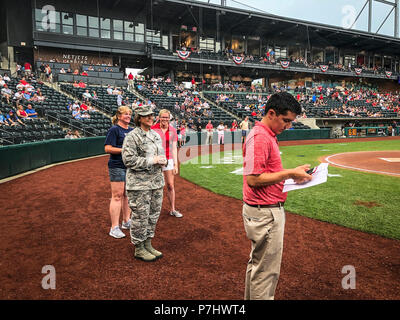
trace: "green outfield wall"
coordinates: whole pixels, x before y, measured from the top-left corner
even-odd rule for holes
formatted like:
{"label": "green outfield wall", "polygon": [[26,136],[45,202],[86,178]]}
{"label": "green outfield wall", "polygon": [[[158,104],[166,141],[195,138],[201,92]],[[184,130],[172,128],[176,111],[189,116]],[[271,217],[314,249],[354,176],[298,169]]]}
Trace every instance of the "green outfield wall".
{"label": "green outfield wall", "polygon": [[104,152],[104,145],[105,137],[90,137],[92,138],[70,139],[58,139],[38,142],[6,146],[0,147],[0,179],[1,179],[35,169],[51,164],[71,160],[83,158],[103,154]]}

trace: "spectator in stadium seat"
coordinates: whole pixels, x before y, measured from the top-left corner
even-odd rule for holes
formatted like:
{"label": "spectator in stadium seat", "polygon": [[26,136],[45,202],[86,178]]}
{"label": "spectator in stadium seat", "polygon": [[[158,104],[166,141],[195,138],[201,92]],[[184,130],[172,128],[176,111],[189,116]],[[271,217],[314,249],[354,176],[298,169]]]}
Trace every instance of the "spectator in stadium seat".
{"label": "spectator in stadium seat", "polygon": [[113,90],[109,84],[106,91],[107,91],[107,94],[112,95],[113,94]]}
{"label": "spectator in stadium seat", "polygon": [[71,130],[68,130],[66,136],[65,134],[65,139],[73,139],[74,137],[74,135],[73,135]]}
{"label": "spectator in stadium seat", "polygon": [[92,91],[92,99],[94,100],[98,100],[98,97],[96,91]]}
{"label": "spectator in stadium seat", "polygon": [[79,86],[78,82],[76,80],[75,82],[74,80],[73,87],[78,88]]}
{"label": "spectator in stadium seat", "polygon": [[77,69],[75,69],[73,73],[73,75],[79,75],[79,70]]}
{"label": "spectator in stadium seat", "polygon": [[88,111],[88,107],[83,101],[80,105],[80,109],[81,113],[84,113]]}
{"label": "spectator in stadium seat", "polygon": [[131,223],[128,199],[125,192],[126,188],[126,167],[123,162],[121,153],[123,144],[125,137],[132,129],[129,125],[132,117],[132,111],[129,107],[123,106],[118,108],[116,113],[112,118],[112,122],[113,126],[107,132],[105,143],[105,152],[111,155],[109,157],[108,166],[112,197],[110,203],[109,211],[111,222],[111,226],[109,235],[115,238],[121,238],[126,236],[121,230],[119,224],[120,215],[122,212],[122,229],[130,229]]}
{"label": "spectator in stadium seat", "polygon": [[81,88],[85,88],[88,86],[81,80],[78,85],[80,89]]}
{"label": "spectator in stadium seat", "polygon": [[82,71],[81,76],[88,76],[88,73],[86,71]]}
{"label": "spectator in stadium seat", "polygon": [[74,108],[74,110],[72,112],[72,117],[77,120],[80,120],[81,118],[81,114],[79,106],[78,108]]}
{"label": "spectator in stadium seat", "polygon": [[117,105],[120,106],[122,105],[122,100],[123,98],[121,94],[118,94],[117,97]]}
{"label": "spectator in stadium seat", "polygon": [[83,98],[87,101],[92,98],[91,94],[90,94],[88,89],[87,88],[83,94],[82,93]]}
{"label": "spectator in stadium seat", "polygon": [[6,72],[3,76],[3,80],[7,83],[11,80],[9,77],[7,73]]}
{"label": "spectator in stadium seat", "polygon": [[22,87],[20,88],[27,86],[28,84],[28,82],[27,82],[25,77],[21,77],[23,78],[19,81],[19,83]]}
{"label": "spectator in stadium seat", "polygon": [[71,111],[73,111],[75,109],[79,109],[80,108],[80,104],[78,100],[76,100],[72,105]]}
{"label": "spectator in stadium seat", "polygon": [[24,99],[29,101],[31,98],[31,96],[29,92],[25,89],[22,91],[22,94]]}
{"label": "spectator in stadium seat", "polygon": [[25,111],[28,115],[29,118],[37,118],[38,116],[37,112],[33,108],[31,104],[29,104],[28,103],[27,108]]}
{"label": "spectator in stadium seat", "polygon": [[82,137],[78,130],[76,130],[73,132],[73,136],[76,138],[82,138]]}
{"label": "spectator in stadium seat", "polygon": [[28,114],[27,114],[22,105],[17,105],[17,116],[23,119],[24,118],[29,118]]}
{"label": "spectator in stadium seat", "polygon": [[7,126],[9,125],[7,120],[1,112],[0,115],[0,125],[3,126]]}
{"label": "spectator in stadium seat", "polygon": [[20,125],[25,125],[18,117],[16,113],[15,114],[13,110],[10,110],[6,117],[7,120],[10,125],[13,126],[17,124],[18,123],[22,124]]}
{"label": "spectator in stadium seat", "polygon": [[59,72],[61,74],[66,74],[66,72],[64,68],[61,68]]}
{"label": "spectator in stadium seat", "polygon": [[42,93],[38,88],[37,95],[38,102],[42,102],[46,99],[45,95],[44,97]]}
{"label": "spectator in stadium seat", "polygon": [[4,84],[4,86],[1,90],[1,93],[4,98],[5,96],[5,98],[7,102],[7,104],[10,104],[10,100],[12,96],[13,93],[11,89],[9,88],[8,88],[7,84]]}

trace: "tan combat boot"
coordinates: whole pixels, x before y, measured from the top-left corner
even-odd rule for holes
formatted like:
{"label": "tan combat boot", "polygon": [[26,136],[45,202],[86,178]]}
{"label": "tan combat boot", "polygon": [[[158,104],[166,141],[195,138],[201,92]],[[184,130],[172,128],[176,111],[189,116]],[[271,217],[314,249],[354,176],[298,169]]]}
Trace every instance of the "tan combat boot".
{"label": "tan combat boot", "polygon": [[157,258],[153,254],[146,250],[144,246],[144,242],[142,242],[135,246],[135,252],[134,257],[137,259],[139,259],[146,262],[150,262],[156,260]]}
{"label": "tan combat boot", "polygon": [[163,254],[159,251],[153,248],[151,244],[151,238],[148,238],[144,243],[144,245],[145,249],[157,258],[157,259],[163,257]]}

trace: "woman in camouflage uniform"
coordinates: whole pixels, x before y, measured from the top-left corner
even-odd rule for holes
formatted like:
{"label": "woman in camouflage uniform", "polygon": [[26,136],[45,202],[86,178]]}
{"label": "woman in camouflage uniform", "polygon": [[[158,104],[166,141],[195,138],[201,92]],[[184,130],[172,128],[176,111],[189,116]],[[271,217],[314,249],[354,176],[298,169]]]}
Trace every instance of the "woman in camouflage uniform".
{"label": "woman in camouflage uniform", "polygon": [[130,229],[131,241],[135,246],[135,258],[145,261],[152,261],[162,257],[162,253],[152,247],[151,240],[154,237],[156,225],[160,214],[163,197],[164,177],[162,171],[162,166],[166,165],[167,161],[162,146],[162,142],[160,137],[151,127],[154,121],[153,113],[148,106],[141,106],[135,109],[135,116],[134,121],[137,127],[126,135],[122,149],[122,158],[124,163],[127,168],[126,183],[126,189],[129,205],[131,209],[131,225]]}

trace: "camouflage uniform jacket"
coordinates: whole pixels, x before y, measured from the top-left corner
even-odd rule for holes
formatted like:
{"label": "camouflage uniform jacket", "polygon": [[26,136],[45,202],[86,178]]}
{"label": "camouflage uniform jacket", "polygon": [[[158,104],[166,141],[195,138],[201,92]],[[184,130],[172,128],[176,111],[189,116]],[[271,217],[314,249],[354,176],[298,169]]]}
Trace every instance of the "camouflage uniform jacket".
{"label": "camouflage uniform jacket", "polygon": [[162,168],[159,164],[154,165],[153,161],[153,157],[159,155],[165,155],[162,145],[162,141],[159,135],[154,130],[150,129],[147,133],[139,127],[137,127],[127,134],[124,140],[122,148],[122,158],[124,163],[127,168],[126,181],[126,190],[151,190],[161,188],[164,186],[164,177],[162,172]]}

